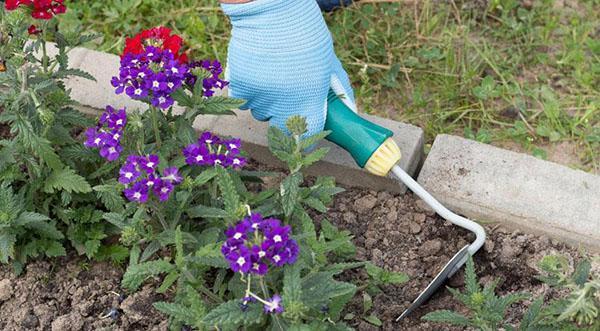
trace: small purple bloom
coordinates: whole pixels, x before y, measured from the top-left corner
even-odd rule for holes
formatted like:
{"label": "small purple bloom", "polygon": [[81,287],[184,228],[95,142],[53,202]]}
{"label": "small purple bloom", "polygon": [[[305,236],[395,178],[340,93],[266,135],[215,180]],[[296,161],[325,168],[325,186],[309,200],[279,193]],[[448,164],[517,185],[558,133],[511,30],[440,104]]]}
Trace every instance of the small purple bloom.
{"label": "small purple bloom", "polygon": [[99,153],[101,156],[109,161],[113,161],[117,159],[120,155],[122,148],[120,145],[114,146],[106,145],[100,148],[100,153]]}
{"label": "small purple bloom", "polygon": [[127,199],[134,202],[143,203],[147,202],[148,196],[148,189],[146,185],[145,185],[141,182],[137,182],[132,186],[124,190],[124,193]]}
{"label": "small purple bloom", "polygon": [[155,174],[151,174],[146,178],[141,181],[141,182],[149,188],[147,189],[153,189],[151,188],[159,186],[162,184],[162,180],[154,175]]}
{"label": "small purple bloom", "polygon": [[247,238],[247,234],[250,228],[249,228],[248,224],[244,223],[245,222],[241,222],[236,225],[225,230],[225,234],[227,238],[233,241],[238,241],[242,242],[243,241]]}
{"label": "small purple bloom", "polygon": [[159,183],[153,187],[154,194],[158,196],[160,201],[163,202],[168,200],[172,191],[173,191],[174,187],[172,183],[168,181],[160,181],[160,179],[159,178]]}
{"label": "small purple bloom", "polygon": [[163,170],[163,175],[162,179],[173,183],[180,183],[183,179],[180,175],[177,167],[168,167]]}
{"label": "small purple bloom", "polygon": [[137,169],[135,165],[131,163],[125,163],[121,168],[119,172],[119,182],[123,184],[128,184],[133,182],[137,180],[140,175],[140,173]]}
{"label": "small purple bloom", "polygon": [[160,161],[159,162],[159,157],[156,155],[152,154],[146,157],[142,157],[138,160],[140,168],[146,172],[148,174],[154,173]]}
{"label": "small purple bloom", "polygon": [[98,135],[98,131],[96,127],[90,127],[85,131],[86,139],[85,143],[83,144],[88,148],[98,148],[101,144],[102,140]]}
{"label": "small purple bloom", "polygon": [[251,253],[246,246],[240,246],[238,249],[230,253],[227,257],[231,269],[236,272],[248,273],[252,265],[251,258]]}
{"label": "small purple bloom", "polygon": [[278,314],[283,312],[284,310],[282,303],[281,304],[282,298],[278,295],[276,294],[270,299],[266,301],[269,303],[264,305],[264,312],[267,313],[273,313]]}

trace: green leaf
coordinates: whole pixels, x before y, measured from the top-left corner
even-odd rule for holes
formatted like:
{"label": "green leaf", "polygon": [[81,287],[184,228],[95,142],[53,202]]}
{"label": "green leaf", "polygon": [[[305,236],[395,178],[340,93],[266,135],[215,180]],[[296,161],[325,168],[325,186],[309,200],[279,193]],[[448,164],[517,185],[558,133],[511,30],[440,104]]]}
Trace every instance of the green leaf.
{"label": "green leaf", "polygon": [[195,255],[192,259],[193,262],[198,264],[205,265],[218,268],[228,268],[229,265],[223,256],[220,250],[221,245],[219,242],[214,244],[209,244],[202,247],[196,251]]}
{"label": "green leaf", "polygon": [[311,153],[307,155],[305,155],[302,161],[302,166],[307,167],[322,159],[326,156],[330,149],[328,147],[324,147],[318,149]]}
{"label": "green leaf", "polygon": [[302,294],[300,273],[301,269],[299,264],[297,263],[293,265],[286,267],[284,271],[283,288],[283,298],[285,302],[300,301]]}
{"label": "green leaf", "polygon": [[217,175],[217,171],[213,168],[211,168],[204,171],[194,179],[194,184],[195,186],[199,186],[203,185],[213,178]]}
{"label": "green leaf", "polygon": [[221,190],[222,195],[226,212],[231,216],[229,217],[235,218],[240,206],[240,198],[236,190],[235,185],[228,172],[224,168],[220,167],[216,167],[218,174],[217,182]]}
{"label": "green leaf", "polygon": [[324,305],[328,305],[331,299],[341,296],[355,295],[356,290],[356,286],[352,284],[337,281],[332,278],[333,273],[329,272],[317,272],[315,273],[310,273],[302,279],[302,302],[308,306],[316,310],[320,310]]}
{"label": "green leaf", "polygon": [[166,292],[179,278],[179,274],[178,272],[174,270],[169,273],[164,279],[162,283],[159,288],[157,288],[156,292],[161,294]]}
{"label": "green leaf", "polygon": [[46,180],[44,187],[44,192],[49,193],[53,193],[56,191],[65,191],[71,193],[87,193],[92,191],[92,189],[88,182],[80,175],[76,174],[74,170],[68,167],[58,170],[54,170],[51,174]]}
{"label": "green leaf", "polygon": [[276,157],[285,162],[289,162],[292,158],[291,154],[293,153],[296,148],[296,143],[295,145],[294,139],[288,136],[282,131],[278,127],[270,126],[268,130],[268,141],[269,149]]}
{"label": "green leaf", "polygon": [[572,276],[573,282],[577,285],[581,287],[582,286],[586,283],[588,279],[590,274],[591,268],[592,267],[590,261],[587,259],[582,259],[577,265],[574,272]]}
{"label": "green leaf", "polygon": [[13,259],[15,256],[15,245],[17,241],[16,235],[12,233],[0,232],[0,262],[4,263],[8,263],[9,259]]}
{"label": "green leaf", "polygon": [[376,327],[380,327],[383,325],[382,321],[376,316],[374,315],[370,315],[366,317],[364,317],[364,320],[373,325],[378,326]]}
{"label": "green leaf", "polygon": [[156,260],[129,266],[123,277],[122,284],[123,287],[129,290],[137,290],[142,283],[148,278],[164,273],[171,272],[175,267],[174,265],[165,260]]}
{"label": "green leaf", "polygon": [[186,211],[189,217],[194,218],[227,218],[229,215],[229,213],[222,209],[218,208],[205,206],[201,205],[197,205],[197,206],[190,208]]}
{"label": "green leaf", "polygon": [[104,205],[111,211],[123,211],[125,202],[121,193],[116,184],[112,185],[98,185],[93,187],[93,189]]}
{"label": "green leaf", "polygon": [[300,189],[300,185],[303,181],[303,177],[301,173],[297,172],[285,178],[282,182],[280,186],[281,203],[285,216],[288,217],[292,214],[298,202],[299,193]]}
{"label": "green leaf", "polygon": [[212,310],[204,317],[203,321],[207,326],[222,327],[231,327],[239,325],[243,325],[247,326],[258,323],[261,319],[262,315],[262,305],[255,303],[249,304],[248,309],[244,310],[240,309],[239,300],[232,300],[218,306]]}
{"label": "green leaf", "polygon": [[53,257],[64,256],[66,255],[66,251],[62,244],[62,243],[55,241],[51,241],[47,246],[45,251],[45,255],[49,257]]}
{"label": "green leaf", "polygon": [[439,310],[437,311],[431,312],[422,317],[422,319],[428,321],[433,322],[437,322],[446,323],[459,326],[470,326],[472,325],[468,318],[458,313],[452,311],[446,310]]}
{"label": "green leaf", "polygon": [[186,322],[193,321],[197,318],[196,317],[195,312],[190,309],[184,305],[175,303],[170,303],[161,301],[153,303],[153,307],[159,311],[173,318],[178,321],[186,323]]}
{"label": "green leaf", "polygon": [[286,122],[286,127],[292,135],[299,136],[301,136],[308,131],[307,123],[305,118],[299,115],[291,115],[293,116],[289,116]]}

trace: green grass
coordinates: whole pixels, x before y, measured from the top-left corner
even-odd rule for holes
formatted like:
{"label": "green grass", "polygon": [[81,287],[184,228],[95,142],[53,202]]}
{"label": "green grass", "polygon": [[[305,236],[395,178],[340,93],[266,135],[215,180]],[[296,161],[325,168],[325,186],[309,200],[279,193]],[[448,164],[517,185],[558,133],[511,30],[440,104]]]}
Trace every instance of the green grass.
{"label": "green grass", "polygon": [[[559,161],[584,170],[600,172],[600,0],[564,0],[420,1],[417,7],[409,1],[391,1],[377,3],[360,3],[326,16],[334,37],[337,52],[352,78],[359,103],[363,111],[415,124],[424,128],[429,144],[438,133],[450,133]],[[225,59],[229,29],[228,22],[216,6],[216,0],[82,0],[70,4],[71,11],[65,16],[64,25],[79,25],[104,34],[104,38],[95,47],[114,53],[120,52],[125,37],[142,29],[161,24],[172,28],[184,36],[195,56]]]}

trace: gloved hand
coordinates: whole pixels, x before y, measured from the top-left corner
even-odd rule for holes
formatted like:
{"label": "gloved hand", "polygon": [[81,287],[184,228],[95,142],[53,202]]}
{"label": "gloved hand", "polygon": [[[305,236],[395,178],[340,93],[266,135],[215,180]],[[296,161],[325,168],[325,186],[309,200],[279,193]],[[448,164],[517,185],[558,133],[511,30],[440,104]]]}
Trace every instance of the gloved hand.
{"label": "gloved hand", "polygon": [[284,125],[290,115],[299,115],[306,117],[308,126],[307,136],[322,131],[325,123],[326,115],[326,100],[330,87],[352,109],[356,109],[353,92],[347,75],[334,52],[332,39],[318,6],[316,0],[257,0],[242,4],[221,4],[224,13],[230,17],[233,28],[228,53],[226,79],[230,81],[229,90],[230,96],[248,101],[242,108],[250,110],[256,119],[269,122],[287,132]]}
{"label": "gloved hand", "polygon": [[341,7],[350,5],[352,2],[352,0],[317,0],[318,3],[321,9],[328,12]]}

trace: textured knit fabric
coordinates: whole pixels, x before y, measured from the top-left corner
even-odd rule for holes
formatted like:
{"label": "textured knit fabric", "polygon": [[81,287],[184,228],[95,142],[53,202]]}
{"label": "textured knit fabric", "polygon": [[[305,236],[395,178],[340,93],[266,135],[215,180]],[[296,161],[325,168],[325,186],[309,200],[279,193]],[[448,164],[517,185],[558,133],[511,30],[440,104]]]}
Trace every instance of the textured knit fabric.
{"label": "textured knit fabric", "polygon": [[332,38],[315,0],[257,0],[248,3],[240,4],[222,4],[222,9],[230,18],[232,26],[232,34],[229,46],[226,77],[230,82],[230,93],[232,97],[245,99],[247,103],[241,108],[250,109],[256,119],[269,122],[285,131],[285,122],[290,115],[300,115],[306,117],[310,135],[323,130],[326,116],[326,101],[329,88],[333,89],[338,95],[343,94],[343,99],[351,109],[355,109],[353,92],[347,75],[334,52]]}
{"label": "textured knit fabric", "polygon": [[318,3],[321,9],[325,11],[330,11],[343,6],[347,6],[351,4],[353,0],[317,0]]}

